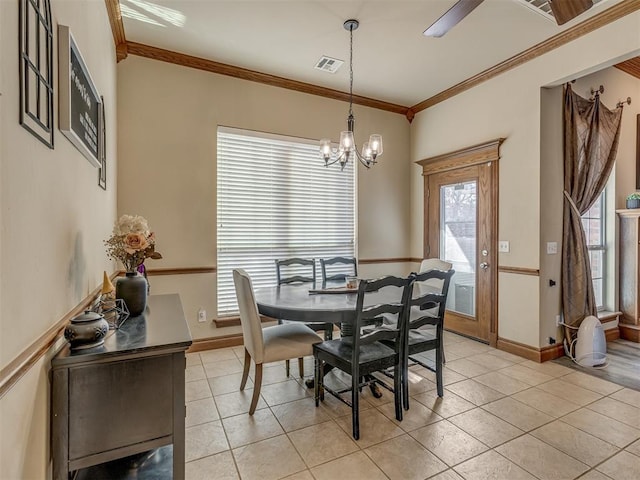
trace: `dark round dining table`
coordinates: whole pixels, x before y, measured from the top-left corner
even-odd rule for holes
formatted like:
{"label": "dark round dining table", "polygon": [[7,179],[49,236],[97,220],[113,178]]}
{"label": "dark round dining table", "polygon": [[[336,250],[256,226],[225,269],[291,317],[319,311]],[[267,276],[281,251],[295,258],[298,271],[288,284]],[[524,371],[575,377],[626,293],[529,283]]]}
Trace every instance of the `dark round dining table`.
{"label": "dark round dining table", "polygon": [[[260,314],[276,319],[281,319],[294,321],[328,323],[351,323],[355,321],[356,310],[357,290],[351,290],[347,293],[335,293],[335,288],[332,284],[329,288],[330,293],[310,293],[311,288],[307,285],[286,285],[256,288],[255,297],[258,308]],[[396,302],[400,300],[394,290],[382,289],[380,291],[368,293],[365,297],[364,306],[370,306],[375,304]],[[423,312],[417,307],[411,307],[410,313],[411,319],[423,316]],[[425,286],[426,290],[434,287]]]}
{"label": "dark round dining table", "polygon": [[[297,321],[331,323],[354,323],[357,294],[357,289],[346,293],[310,293],[310,285],[282,285],[270,287],[256,288],[255,297],[260,314],[273,318]],[[379,303],[382,298],[376,302],[373,297],[369,303]]]}

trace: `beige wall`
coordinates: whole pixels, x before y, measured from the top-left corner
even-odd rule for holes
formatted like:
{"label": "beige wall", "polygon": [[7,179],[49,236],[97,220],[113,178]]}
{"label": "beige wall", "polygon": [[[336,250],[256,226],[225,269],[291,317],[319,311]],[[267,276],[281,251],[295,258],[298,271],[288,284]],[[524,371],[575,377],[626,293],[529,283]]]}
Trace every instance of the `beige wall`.
{"label": "beige wall", "polygon": [[[140,214],[147,218],[157,237],[157,248],[165,258],[148,264],[148,268],[216,266],[216,128],[220,125],[313,139],[329,136],[337,141],[340,130],[345,129],[348,104],[336,101],[133,56],[118,64],[119,184],[118,213]],[[383,134],[385,151],[378,165],[370,170],[360,167],[358,173],[358,254],[360,259],[405,258],[409,249],[410,205],[406,187],[410,181],[409,158],[409,124],[404,116],[355,105],[357,144],[363,144],[365,135],[376,132]],[[216,278],[213,273],[150,278],[152,292],[179,291],[194,339],[235,333],[229,328],[217,332],[211,324],[196,323],[198,307],[205,307],[209,318],[214,318],[216,310]],[[411,269],[402,265],[386,264],[390,271]]]}
{"label": "beige wall", "polygon": [[[540,88],[583,76],[637,53],[640,48],[640,13],[636,12],[590,34],[580,38],[418,114],[411,127],[411,160],[415,161],[500,137],[507,138],[501,148],[500,172],[499,239],[510,241],[511,252],[499,254],[499,265],[538,269],[541,265],[541,101]],[[546,337],[556,333],[555,318],[540,318],[542,280],[532,276],[518,276],[502,272],[499,276],[499,337],[536,347],[546,346]],[[412,218],[411,255],[416,256],[422,253],[423,190],[419,167],[412,166]]]}
{"label": "beige wall", "polygon": [[[0,5],[0,185],[1,228],[0,236],[0,367],[4,367],[72,309],[100,283],[103,270],[114,271],[114,265],[106,258],[103,241],[110,233],[116,213],[116,83],[114,46],[104,1],[52,0],[51,5],[54,28],[54,65],[57,65],[57,24],[64,24],[70,27],[98,90],[105,97],[107,142],[108,191],[101,190],[97,184],[98,172],[57,129],[57,69],[55,73],[55,149],[51,151],[19,124],[18,55],[18,1],[1,0]],[[0,401],[0,477],[8,479],[43,479],[49,477],[49,389],[48,380],[49,356],[44,356]]]}

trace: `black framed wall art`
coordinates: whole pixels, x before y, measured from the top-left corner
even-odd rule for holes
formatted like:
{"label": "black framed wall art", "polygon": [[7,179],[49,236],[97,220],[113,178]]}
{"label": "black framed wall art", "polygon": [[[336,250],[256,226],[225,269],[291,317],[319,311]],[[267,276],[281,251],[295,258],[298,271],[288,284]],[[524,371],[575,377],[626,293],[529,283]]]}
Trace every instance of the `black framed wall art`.
{"label": "black framed wall art", "polygon": [[78,47],[68,27],[59,24],[58,30],[59,123],[58,128],[84,156],[96,167],[101,167],[100,153],[101,127],[101,99]]}
{"label": "black framed wall art", "polygon": [[103,190],[107,189],[106,157],[106,127],[105,116],[104,97],[101,96],[100,109],[100,115],[101,125],[99,138],[100,152],[100,166],[98,172],[98,184]]}
{"label": "black framed wall art", "polygon": [[20,87],[20,124],[49,148],[54,149],[54,121],[53,106],[54,102],[53,69],[53,30],[49,0],[19,0],[19,52],[20,60],[19,65]]}

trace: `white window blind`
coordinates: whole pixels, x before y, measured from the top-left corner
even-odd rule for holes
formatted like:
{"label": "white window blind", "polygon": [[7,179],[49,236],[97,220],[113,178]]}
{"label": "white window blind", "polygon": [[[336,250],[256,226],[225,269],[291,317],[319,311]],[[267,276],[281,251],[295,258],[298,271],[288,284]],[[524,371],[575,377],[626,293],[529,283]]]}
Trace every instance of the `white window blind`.
{"label": "white window blind", "polygon": [[318,280],[321,276],[319,259],[337,256],[354,256],[355,194],[354,162],[349,162],[343,171],[336,165],[327,168],[319,156],[318,143],[312,141],[219,127],[217,137],[217,294],[218,316],[237,314],[237,304],[232,275],[233,268],[243,268],[250,274],[255,288],[276,285],[275,260],[293,257],[315,258]]}
{"label": "white window blind", "polygon": [[598,310],[604,310],[605,287],[606,285],[605,279],[607,252],[607,248],[605,236],[606,225],[605,218],[606,213],[605,206],[605,190],[600,195],[598,199],[582,217],[582,222],[585,233],[589,254],[591,270],[591,274],[596,304]]}

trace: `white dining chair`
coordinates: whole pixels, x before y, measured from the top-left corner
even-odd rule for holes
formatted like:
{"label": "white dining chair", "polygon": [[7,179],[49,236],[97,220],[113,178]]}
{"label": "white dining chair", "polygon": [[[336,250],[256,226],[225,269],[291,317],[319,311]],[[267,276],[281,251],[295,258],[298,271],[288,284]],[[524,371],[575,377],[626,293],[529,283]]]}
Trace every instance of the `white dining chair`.
{"label": "white dining chair", "polygon": [[[433,288],[437,289],[437,293],[442,293],[444,284],[443,280],[435,278],[422,282],[416,281],[414,284],[414,298],[415,298],[425,295],[430,292],[435,293]],[[450,271],[452,268],[452,263],[436,258],[428,258],[422,260],[420,267],[419,273],[424,273],[433,270],[440,270],[446,272]],[[442,363],[446,363],[444,351],[443,334],[440,337],[442,343],[440,347],[442,355]],[[430,312],[436,316],[438,308],[430,309]]]}
{"label": "white dining chair", "polygon": [[[428,258],[422,260],[418,274],[433,270],[449,271],[452,267],[452,263],[435,258]],[[431,279],[424,282],[416,282],[414,285],[414,297],[426,294],[430,290],[432,291],[434,287],[442,289],[443,281],[438,279]],[[432,287],[430,288],[424,288],[426,287]]]}
{"label": "white dining chair", "polygon": [[233,269],[233,275],[240,315],[245,351],[244,368],[240,388],[241,392],[245,388],[248,376],[251,360],[255,363],[254,389],[249,414],[254,415],[260,394],[262,379],[262,364],[313,355],[313,344],[322,342],[322,338],[303,323],[289,323],[262,328],[260,317],[256,303],[251,278],[243,269]]}

